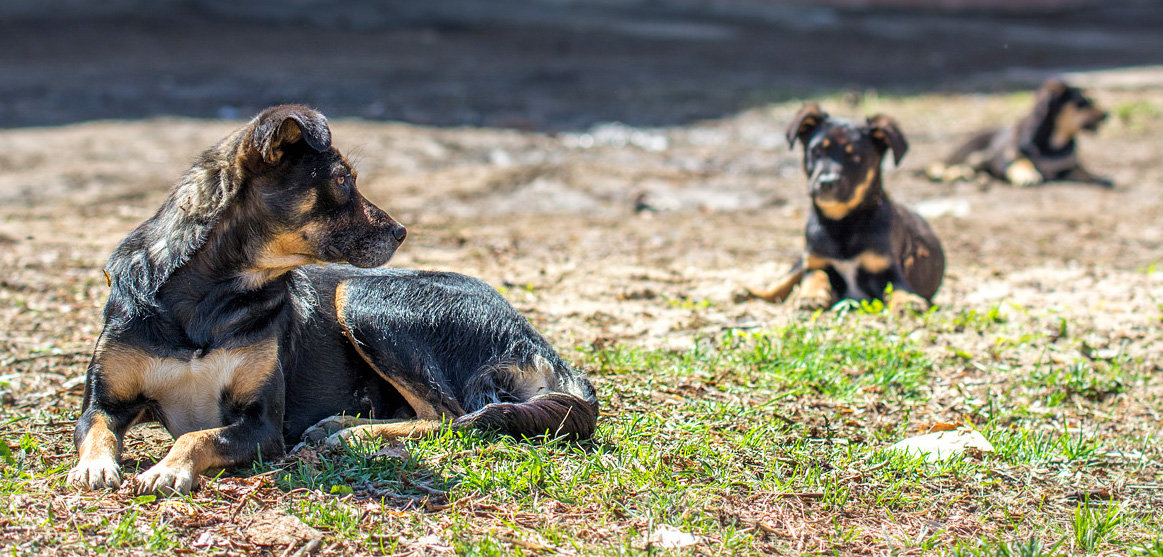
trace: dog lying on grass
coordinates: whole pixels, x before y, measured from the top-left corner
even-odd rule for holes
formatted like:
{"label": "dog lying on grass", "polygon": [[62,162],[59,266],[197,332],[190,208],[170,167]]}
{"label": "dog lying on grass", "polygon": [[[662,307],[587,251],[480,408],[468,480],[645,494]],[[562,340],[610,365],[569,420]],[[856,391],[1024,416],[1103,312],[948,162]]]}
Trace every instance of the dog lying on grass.
{"label": "dog lying on grass", "polygon": [[159,211],[120,242],[105,269],[112,289],[104,312],[105,324],[89,365],[81,415],[74,431],[79,460],[68,480],[88,488],[115,488],[123,482],[119,462],[124,434],[133,424],[159,420],[177,440],[165,458],[135,478],[137,492],[188,493],[202,472],[277,457],[305,435],[335,444],[359,435],[390,439],[425,435],[447,428],[479,428],[516,436],[591,437],[599,414],[594,390],[498,292],[477,279],[450,273],[381,269],[406,236],[406,229],[356,191],[356,172],[333,145],[325,117],[307,107],[288,105],[270,108],[202,154],[177,184]]}
{"label": "dog lying on grass", "polygon": [[926,170],[926,176],[935,181],[952,181],[971,178],[978,172],[984,172],[1017,186],[1029,186],[1056,180],[1074,181],[1112,187],[1113,183],[1109,179],[1095,175],[1083,168],[1078,159],[1076,137],[1082,131],[1095,132],[1108,115],[1078,88],[1070,86],[1059,80],[1048,80],[1038,90],[1034,109],[1013,127],[979,131],[945,160],[931,165]]}
{"label": "dog lying on grass", "polygon": [[882,184],[881,168],[884,157],[890,150],[897,165],[909,147],[895,120],[878,114],[861,123],[832,118],[815,103],[805,103],[787,129],[787,140],[793,148],[798,140],[804,147],[804,169],[808,177],[812,209],[806,225],[806,249],[788,273],[771,289],[748,289],[748,296],[776,303],[786,299],[799,284],[798,305],[807,308],[826,308],[843,299],[862,300],[883,299],[888,286],[893,286],[889,306],[923,309],[929,306],[942,281],[945,263],[941,244],[926,222],[917,214],[891,201]]}

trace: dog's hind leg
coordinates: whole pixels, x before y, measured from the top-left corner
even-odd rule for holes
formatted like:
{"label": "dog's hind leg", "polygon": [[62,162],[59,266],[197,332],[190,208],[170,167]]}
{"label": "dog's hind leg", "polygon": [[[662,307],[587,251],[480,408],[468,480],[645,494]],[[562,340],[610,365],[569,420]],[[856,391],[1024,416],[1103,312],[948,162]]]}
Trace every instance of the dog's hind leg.
{"label": "dog's hind leg", "polygon": [[365,420],[367,422],[340,430],[326,437],[323,443],[329,448],[336,448],[345,444],[350,444],[363,440],[378,439],[387,442],[409,439],[419,439],[445,430],[450,424],[434,420]]}
{"label": "dog's hind leg", "polygon": [[598,415],[596,395],[585,377],[571,369],[536,331],[497,292],[481,281],[458,275],[434,273],[358,279],[342,282],[336,289],[336,310],[340,325],[365,362],[404,397],[420,422],[366,424],[355,429],[380,437],[414,436],[441,429],[436,424],[452,420],[449,427],[487,429],[519,437],[549,434],[575,438],[591,437]]}
{"label": "dog's hind leg", "polygon": [[1075,166],[1064,175],[1062,179],[1069,181],[1098,185],[1103,187],[1110,188],[1114,187],[1113,181],[1108,178],[1096,175],[1079,166]]}
{"label": "dog's hind leg", "polygon": [[951,154],[942,161],[930,163],[925,169],[925,175],[931,180],[937,182],[948,182],[971,179],[976,172],[975,165],[970,164],[970,158],[979,153],[989,148],[997,135],[998,130],[985,130],[977,133],[961,145]]}
{"label": "dog's hind leg", "polygon": [[466,406],[479,409],[450,421],[427,419],[405,420],[377,420],[342,417],[327,418],[304,433],[303,443],[324,441],[326,446],[335,447],[362,439],[376,438],[386,441],[421,438],[449,429],[472,429],[490,431],[516,437],[560,437],[577,440],[592,437],[598,414],[598,404],[592,388],[586,380],[568,368],[558,369],[540,356],[534,356],[530,364],[523,366],[507,364],[480,370],[463,389],[474,394]]}
{"label": "dog's hind leg", "polygon": [[588,381],[553,354],[548,354],[557,364],[538,354],[524,357],[524,363],[507,363],[478,371],[468,383],[465,390],[473,395],[465,405],[474,411],[457,419],[453,426],[489,430],[516,437],[535,437],[542,436],[584,439],[592,436],[598,415],[598,404],[592,387]]}

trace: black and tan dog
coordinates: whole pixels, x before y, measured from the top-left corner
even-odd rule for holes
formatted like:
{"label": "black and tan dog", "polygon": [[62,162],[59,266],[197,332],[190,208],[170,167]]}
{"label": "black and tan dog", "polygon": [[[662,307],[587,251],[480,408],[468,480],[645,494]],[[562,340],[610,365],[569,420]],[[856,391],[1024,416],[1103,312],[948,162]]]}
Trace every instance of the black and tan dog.
{"label": "black and tan dog", "polygon": [[907,150],[907,142],[895,121],[883,114],[868,118],[866,122],[854,122],[829,117],[816,103],[805,103],[787,129],[787,140],[793,149],[797,140],[804,146],[804,169],[808,177],[812,208],[806,227],[806,250],[790,271],[771,289],[749,291],[749,295],[773,302],[786,300],[796,286],[802,284],[798,301],[804,307],[828,307],[842,299],[864,300],[883,299],[888,286],[892,285],[891,306],[928,308],[943,278],[944,255],[938,239],[924,220],[908,209],[891,201],[882,186],[881,169],[883,159],[890,149],[897,165]]}
{"label": "black and tan dog", "polygon": [[135,478],[139,492],[187,493],[204,471],[278,456],[316,423],[315,433],[353,425],[329,437],[332,443],[358,435],[392,438],[424,435],[446,428],[473,427],[519,436],[557,435],[575,438],[591,437],[598,416],[594,389],[497,292],[479,280],[456,274],[372,268],[386,263],[405,236],[405,228],[357,192],[355,171],[333,146],[324,116],[303,106],[272,107],[203,154],[177,184],[160,210],[120,242],[105,269],[112,286],[104,326],[89,367],[82,412],[74,434],[80,461],[68,476],[71,482],[92,488],[120,486],[119,457],[125,432],[139,421],[159,420],[177,440],[165,458]]}
{"label": "black and tan dog", "polygon": [[971,178],[976,172],[984,172],[1018,186],[1028,186],[1050,181],[1061,180],[1088,183],[1109,187],[1113,185],[1109,179],[1094,175],[1082,167],[1078,159],[1076,137],[1082,131],[1094,132],[1107,116],[1081,89],[1070,86],[1060,80],[1052,79],[1044,83],[1037,93],[1034,109],[1013,127],[978,132],[946,159],[926,167],[926,175],[934,181],[952,181]]}

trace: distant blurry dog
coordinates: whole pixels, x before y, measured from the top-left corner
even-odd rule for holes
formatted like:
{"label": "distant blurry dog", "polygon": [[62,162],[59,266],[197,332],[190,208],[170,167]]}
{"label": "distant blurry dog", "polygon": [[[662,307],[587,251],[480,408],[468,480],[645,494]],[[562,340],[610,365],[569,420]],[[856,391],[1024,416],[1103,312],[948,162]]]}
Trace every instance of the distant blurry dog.
{"label": "distant blurry dog", "polygon": [[1075,137],[1082,131],[1094,132],[1107,117],[1107,113],[1099,108],[1078,88],[1070,86],[1059,80],[1047,80],[1039,90],[1033,111],[1012,127],[978,132],[944,161],[930,165],[925,174],[934,181],[950,181],[972,177],[976,172],[983,171],[1017,186],[1028,186],[1055,180],[1075,181],[1109,187],[1113,185],[1109,179],[1097,176],[1082,168],[1078,159]]}
{"label": "distant blurry dog", "polygon": [[356,172],[334,146],[323,115],[304,106],[286,105],[268,109],[203,154],[177,184],[160,210],[119,243],[105,270],[112,284],[102,331],[89,366],[82,410],[74,432],[79,459],[68,480],[88,488],[117,487],[121,482],[119,459],[125,432],[139,421],[160,421],[177,440],[165,458],[135,478],[138,492],[187,493],[203,471],[281,456],[287,443],[327,438],[333,445],[357,435],[390,439],[430,434],[446,428],[477,428],[520,436],[557,435],[578,439],[593,435],[598,402],[585,376],[571,368],[514,308],[484,282],[458,274],[374,268],[387,262],[404,239],[406,229],[356,191]]}
{"label": "distant blurry dog", "polygon": [[770,290],[749,290],[750,295],[772,302],[783,301],[801,281],[800,305],[811,307],[827,307],[842,299],[864,300],[883,299],[887,286],[892,285],[891,307],[904,305],[920,309],[929,306],[942,281],[945,263],[942,248],[935,234],[921,217],[904,207],[891,201],[882,186],[881,172],[882,160],[890,149],[897,165],[909,147],[894,119],[878,114],[861,123],[831,118],[814,103],[806,103],[787,128],[787,138],[793,149],[797,139],[804,146],[804,168],[808,178],[813,210],[806,225],[806,250],[790,271]]}

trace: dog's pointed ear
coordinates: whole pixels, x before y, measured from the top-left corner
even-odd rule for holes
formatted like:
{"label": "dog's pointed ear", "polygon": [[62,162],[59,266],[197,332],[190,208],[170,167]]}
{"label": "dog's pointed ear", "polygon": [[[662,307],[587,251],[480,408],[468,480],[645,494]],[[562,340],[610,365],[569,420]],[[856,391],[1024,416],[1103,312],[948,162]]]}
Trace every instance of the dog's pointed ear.
{"label": "dog's pointed ear", "polygon": [[331,147],[331,134],[325,118],[321,113],[307,107],[298,105],[282,105],[266,109],[253,120],[253,128],[248,138],[247,150],[269,165],[275,165],[280,161],[286,148],[301,141],[316,151],[321,152]]}
{"label": "dog's pointed ear", "polygon": [[1019,145],[1024,146],[1032,145],[1039,130],[1047,120],[1052,116],[1051,112],[1060,99],[1067,93],[1069,87],[1063,80],[1056,78],[1046,79],[1036,93],[1034,107],[1030,114],[1025,117],[1019,125]]}
{"label": "dog's pointed ear", "polygon": [[884,114],[879,114],[867,119],[867,124],[870,130],[869,134],[881,147],[882,152],[891,149],[893,154],[894,164],[899,165],[908,149],[907,140],[894,119]]}
{"label": "dog's pointed ear", "polygon": [[1040,115],[1044,118],[1049,115],[1050,109],[1052,104],[1068,92],[1069,87],[1065,82],[1060,79],[1053,78],[1045,81],[1039,89],[1036,94],[1034,113]]}
{"label": "dog's pointed ear", "polygon": [[786,132],[786,137],[790,147],[794,149],[796,140],[799,139],[806,147],[808,139],[823,122],[828,118],[828,114],[823,111],[817,103],[811,102],[805,102],[788,126]]}
{"label": "dog's pointed ear", "polygon": [[1070,88],[1063,80],[1056,78],[1046,79],[1037,92],[1037,97],[1039,102],[1052,100],[1057,97],[1065,93]]}
{"label": "dog's pointed ear", "polygon": [[1069,86],[1062,79],[1052,78],[1045,81],[1036,93],[1034,113],[1036,119],[1040,121],[1050,115],[1051,106],[1068,92]]}

